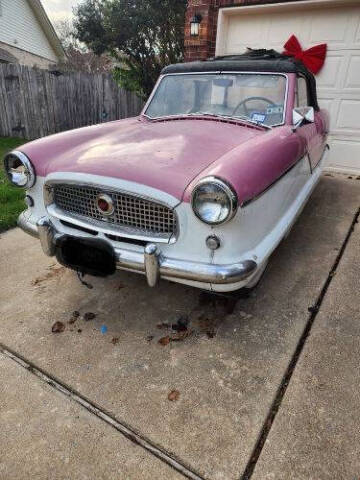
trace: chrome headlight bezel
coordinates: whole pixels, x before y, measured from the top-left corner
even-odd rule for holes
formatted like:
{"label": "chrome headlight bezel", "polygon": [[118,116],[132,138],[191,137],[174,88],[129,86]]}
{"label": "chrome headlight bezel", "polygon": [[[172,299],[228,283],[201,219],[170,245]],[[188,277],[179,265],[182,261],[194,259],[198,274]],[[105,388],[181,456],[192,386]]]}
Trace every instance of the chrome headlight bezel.
{"label": "chrome headlight bezel", "polygon": [[[34,168],[29,159],[26,155],[21,152],[15,150],[7,154],[4,159],[4,168],[7,176],[9,180],[12,185],[18,188],[23,188],[27,189],[32,187],[35,183],[36,179],[36,176]],[[15,162],[14,161],[18,162],[20,167],[20,163],[24,168],[23,177],[24,181],[22,183],[14,181],[16,172],[11,173],[12,167],[11,162]],[[22,174],[18,172],[18,178],[20,179]]]}
{"label": "chrome headlight bezel", "polygon": [[[230,221],[234,216],[237,210],[238,206],[238,201],[236,193],[229,183],[217,177],[212,176],[210,177],[206,177],[196,184],[193,190],[191,197],[191,203],[194,214],[203,222],[209,225],[218,225],[226,223]],[[228,212],[227,216],[219,221],[210,221],[201,216],[196,206],[197,196],[199,189],[206,185],[214,185],[225,194],[228,200]]]}

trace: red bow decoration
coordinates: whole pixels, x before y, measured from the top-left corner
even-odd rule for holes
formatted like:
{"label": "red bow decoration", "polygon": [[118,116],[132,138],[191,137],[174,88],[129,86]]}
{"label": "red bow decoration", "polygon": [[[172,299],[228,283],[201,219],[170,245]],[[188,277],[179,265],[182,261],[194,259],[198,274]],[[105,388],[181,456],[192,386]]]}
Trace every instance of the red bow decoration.
{"label": "red bow decoration", "polygon": [[303,62],[303,63],[312,73],[317,74],[323,66],[326,56],[327,48],[327,44],[320,44],[303,51],[299,42],[296,36],[292,35],[288,41],[284,44],[285,51],[282,53],[285,55],[291,56]]}

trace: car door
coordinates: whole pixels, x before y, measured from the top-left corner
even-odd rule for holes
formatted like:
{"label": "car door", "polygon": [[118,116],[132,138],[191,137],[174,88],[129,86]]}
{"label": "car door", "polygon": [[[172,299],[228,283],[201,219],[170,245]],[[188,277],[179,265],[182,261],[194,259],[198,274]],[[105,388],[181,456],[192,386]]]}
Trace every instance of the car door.
{"label": "car door", "polygon": [[[319,162],[322,156],[324,150],[325,144],[324,125],[320,113],[315,110],[315,118],[313,123],[305,123],[297,128],[297,134],[301,136],[306,142],[306,152],[308,156],[311,169],[313,171]],[[311,106],[309,100],[310,96],[309,95],[307,81],[304,77],[298,75],[297,82],[295,100],[295,107],[306,107]]]}

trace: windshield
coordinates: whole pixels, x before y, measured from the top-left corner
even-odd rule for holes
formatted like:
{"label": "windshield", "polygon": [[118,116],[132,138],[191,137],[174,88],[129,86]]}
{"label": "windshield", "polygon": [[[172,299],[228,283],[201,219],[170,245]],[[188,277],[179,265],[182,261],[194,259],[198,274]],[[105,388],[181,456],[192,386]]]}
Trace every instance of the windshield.
{"label": "windshield", "polygon": [[167,116],[207,114],[229,117],[242,118],[269,126],[278,125],[284,123],[284,109],[287,79],[283,75],[247,73],[225,74],[190,74],[168,75],[162,79],[145,113],[149,118],[157,118]]}

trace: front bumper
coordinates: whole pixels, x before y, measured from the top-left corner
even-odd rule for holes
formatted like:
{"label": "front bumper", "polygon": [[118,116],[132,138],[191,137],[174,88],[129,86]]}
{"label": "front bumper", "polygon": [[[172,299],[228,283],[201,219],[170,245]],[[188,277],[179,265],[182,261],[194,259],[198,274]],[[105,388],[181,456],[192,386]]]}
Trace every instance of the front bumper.
{"label": "front bumper", "polygon": [[[175,279],[186,281],[216,284],[219,285],[234,284],[242,281],[254,274],[257,268],[257,263],[252,260],[246,260],[234,264],[226,265],[220,265],[198,262],[193,262],[166,257],[162,254],[157,245],[150,243],[145,247],[143,252],[138,252],[121,248],[114,248],[116,261],[116,268],[138,272],[146,275],[149,286],[155,286],[160,278]],[[31,235],[40,239],[43,250],[46,255],[51,256],[55,255],[56,244],[60,237],[66,234],[57,231],[50,219],[47,217],[43,217],[35,224],[30,221],[23,212],[18,219],[18,226]]]}

